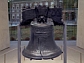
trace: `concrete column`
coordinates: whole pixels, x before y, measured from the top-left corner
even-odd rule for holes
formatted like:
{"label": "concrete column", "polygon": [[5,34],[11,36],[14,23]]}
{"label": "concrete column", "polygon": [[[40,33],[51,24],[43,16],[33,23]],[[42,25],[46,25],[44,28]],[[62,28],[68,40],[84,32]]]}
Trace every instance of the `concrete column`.
{"label": "concrete column", "polygon": [[78,0],[78,16],[77,29],[77,46],[84,49],[84,0]]}
{"label": "concrete column", "polygon": [[0,50],[2,50],[9,47],[10,43],[9,38],[9,28],[8,15],[8,2],[7,1],[9,0],[0,0]]}

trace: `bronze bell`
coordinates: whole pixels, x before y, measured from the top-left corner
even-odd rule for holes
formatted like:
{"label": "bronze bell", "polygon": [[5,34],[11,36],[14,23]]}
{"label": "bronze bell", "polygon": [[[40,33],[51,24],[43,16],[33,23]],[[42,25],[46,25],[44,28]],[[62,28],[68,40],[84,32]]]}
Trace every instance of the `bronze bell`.
{"label": "bronze bell", "polygon": [[57,46],[54,40],[53,27],[53,25],[39,24],[37,25],[31,25],[31,35],[30,40],[28,45],[22,52],[23,56],[27,57],[28,58],[37,60],[46,59],[52,59],[59,56],[61,53],[62,55],[62,53],[61,49]]}

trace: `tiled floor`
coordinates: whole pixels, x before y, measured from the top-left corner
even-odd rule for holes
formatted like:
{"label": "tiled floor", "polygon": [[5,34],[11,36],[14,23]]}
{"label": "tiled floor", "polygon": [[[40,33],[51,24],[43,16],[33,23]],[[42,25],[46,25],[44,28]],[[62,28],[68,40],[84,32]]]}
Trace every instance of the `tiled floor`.
{"label": "tiled floor", "polygon": [[[83,53],[84,53],[84,50],[77,47],[76,47],[76,41],[67,41],[67,46],[69,47],[67,48],[67,53],[68,53],[67,58],[68,58],[67,63],[80,63],[80,52],[81,52],[82,55],[81,56],[82,56],[82,63],[84,63],[84,54]],[[17,59],[19,59],[17,58],[17,41],[13,41],[11,42],[10,48],[7,49],[3,51],[0,51],[0,63],[4,63],[4,58],[6,63],[18,63],[18,60]],[[50,59],[50,60],[30,60],[26,58],[24,62],[24,57],[21,55],[21,61],[22,61],[22,63],[63,63],[63,54],[53,60]],[[28,43],[28,41],[23,41],[21,42],[22,50],[23,50],[24,46],[27,46]],[[58,46],[63,46],[63,42],[62,41],[56,41],[56,43]],[[61,60],[61,57],[62,57],[62,60]],[[79,52],[79,51],[81,51]]]}

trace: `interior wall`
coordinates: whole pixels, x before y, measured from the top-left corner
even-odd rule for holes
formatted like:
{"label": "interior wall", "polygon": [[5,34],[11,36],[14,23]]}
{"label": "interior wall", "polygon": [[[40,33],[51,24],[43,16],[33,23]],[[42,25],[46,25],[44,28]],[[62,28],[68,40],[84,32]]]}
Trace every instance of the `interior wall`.
{"label": "interior wall", "polygon": [[8,15],[8,2],[7,1],[9,0],[0,0],[0,50],[2,50],[9,47],[10,46],[9,35],[9,28]]}
{"label": "interior wall", "polygon": [[77,28],[77,46],[84,49],[84,0],[78,0],[78,15]]}

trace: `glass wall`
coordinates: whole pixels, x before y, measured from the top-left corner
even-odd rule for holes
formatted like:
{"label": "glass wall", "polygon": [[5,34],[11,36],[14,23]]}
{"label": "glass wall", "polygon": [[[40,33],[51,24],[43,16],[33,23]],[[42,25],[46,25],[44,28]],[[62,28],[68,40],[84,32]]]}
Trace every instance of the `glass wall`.
{"label": "glass wall", "polygon": [[78,0],[63,0],[63,8],[66,9],[71,9],[78,8]]}
{"label": "glass wall", "polygon": [[[9,19],[10,23],[9,21],[10,29],[10,39],[13,40],[17,40],[17,26],[16,28],[17,24],[21,21],[22,12],[21,14],[22,11],[22,7],[25,6],[25,7],[30,5],[32,9],[35,5],[39,5],[37,4],[41,5],[46,4],[46,5],[50,5],[52,8],[54,5],[58,6],[62,6],[63,8],[63,13],[65,13],[65,17],[67,22],[67,27],[68,25],[67,30],[67,39],[70,40],[76,40],[76,36],[77,24],[76,26],[77,20],[77,11],[76,13],[78,6],[78,0],[62,0],[64,1],[60,0],[33,0],[35,1],[31,0],[20,0],[22,1],[18,0],[13,0],[9,2],[8,1],[9,15]],[[54,26],[54,31],[55,37],[54,35],[55,40],[62,40],[63,38],[63,27],[61,26]],[[21,27],[22,37],[21,39],[24,40],[29,40],[30,34],[30,26],[23,26],[25,27]]]}
{"label": "glass wall", "polygon": [[[78,25],[67,25],[67,40],[76,40],[77,26]],[[54,39],[57,40],[62,40],[63,38],[63,26],[57,26],[59,25],[55,26],[54,27]],[[25,41],[23,40],[29,40],[30,38],[30,26],[24,26],[22,27],[21,28],[21,40]],[[10,28],[10,38],[13,42],[13,40],[17,40],[17,27],[15,26],[11,27]]]}

